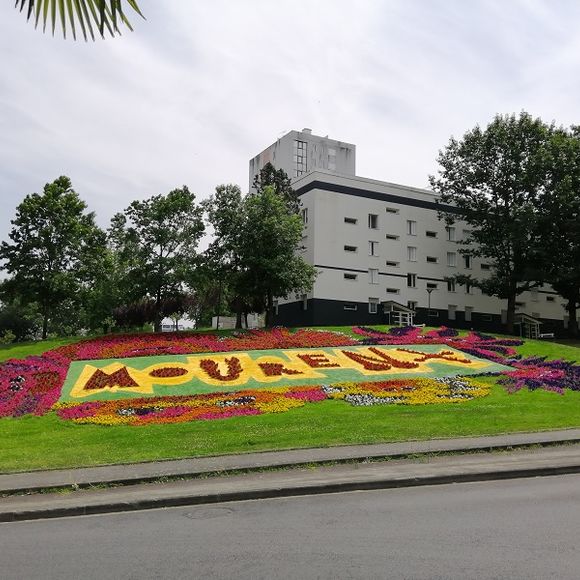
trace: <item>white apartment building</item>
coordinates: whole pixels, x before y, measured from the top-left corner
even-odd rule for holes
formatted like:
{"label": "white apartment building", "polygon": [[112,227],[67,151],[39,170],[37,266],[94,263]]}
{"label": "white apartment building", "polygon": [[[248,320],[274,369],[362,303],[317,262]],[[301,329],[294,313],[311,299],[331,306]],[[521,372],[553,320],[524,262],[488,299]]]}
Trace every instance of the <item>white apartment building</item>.
{"label": "white apartment building", "polygon": [[[318,275],[311,293],[276,300],[275,323],[288,326],[307,325],[376,324],[406,322],[411,314],[414,322],[500,332],[506,319],[506,301],[485,295],[477,288],[457,285],[448,278],[460,273],[471,274],[477,278],[484,277],[491,266],[480,259],[459,253],[462,246],[458,243],[468,235],[468,226],[458,222],[449,228],[437,218],[436,195],[431,191],[355,176],[355,146],[301,132],[292,131],[250,162],[250,180],[268,160],[291,176],[294,189],[301,198],[304,225],[303,258],[317,268]],[[541,321],[541,332],[559,332],[566,326],[564,300],[547,286],[518,296],[519,320],[529,318]],[[287,155],[288,150],[295,152],[291,157]]]}

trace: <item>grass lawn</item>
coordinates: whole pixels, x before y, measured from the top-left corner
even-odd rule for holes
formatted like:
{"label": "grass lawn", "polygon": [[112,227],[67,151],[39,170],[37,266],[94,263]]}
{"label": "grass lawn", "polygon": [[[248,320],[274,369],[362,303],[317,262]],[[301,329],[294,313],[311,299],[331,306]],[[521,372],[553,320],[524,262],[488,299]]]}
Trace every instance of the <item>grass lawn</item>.
{"label": "grass lawn", "polygon": [[[16,419],[8,418],[0,419],[0,438],[3,442],[0,457],[0,472],[6,472],[132,462],[265,450],[466,436],[580,427],[580,392],[568,392],[562,395],[540,391],[533,392],[523,391],[509,396],[501,386],[493,386],[490,396],[463,403],[446,405],[354,407],[343,401],[328,401],[313,403],[284,413],[185,423],[153,425],[144,427],[79,425],[59,419],[52,413],[42,417],[27,416]],[[525,356],[536,355],[580,361],[580,348],[542,341],[528,341],[517,350]],[[0,359],[36,354],[75,339],[0,348]]]}

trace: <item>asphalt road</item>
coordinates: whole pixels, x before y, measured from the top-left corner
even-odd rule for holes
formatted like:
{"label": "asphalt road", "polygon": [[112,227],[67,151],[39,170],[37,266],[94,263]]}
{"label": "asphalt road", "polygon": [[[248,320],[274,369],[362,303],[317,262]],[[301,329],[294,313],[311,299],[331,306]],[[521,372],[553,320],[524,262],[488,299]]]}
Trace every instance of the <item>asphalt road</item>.
{"label": "asphalt road", "polygon": [[0,577],[4,579],[86,579],[121,578],[125,580],[153,578],[304,578],[439,578],[580,579],[580,475],[387,490],[232,503],[0,525]]}

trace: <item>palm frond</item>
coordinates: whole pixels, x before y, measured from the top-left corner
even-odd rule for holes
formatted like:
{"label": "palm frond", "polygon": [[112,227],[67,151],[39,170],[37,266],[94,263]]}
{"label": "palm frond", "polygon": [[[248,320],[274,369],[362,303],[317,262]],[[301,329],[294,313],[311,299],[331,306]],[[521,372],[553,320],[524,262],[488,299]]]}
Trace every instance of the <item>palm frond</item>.
{"label": "palm frond", "polygon": [[36,28],[42,22],[43,33],[49,24],[54,35],[58,22],[66,39],[67,27],[75,40],[78,33],[82,34],[84,40],[95,39],[95,29],[104,39],[106,30],[112,37],[120,33],[119,22],[132,31],[131,25],[124,11],[124,5],[128,6],[144,19],[136,0],[16,0],[15,7],[22,12],[26,10],[27,20],[34,18]]}

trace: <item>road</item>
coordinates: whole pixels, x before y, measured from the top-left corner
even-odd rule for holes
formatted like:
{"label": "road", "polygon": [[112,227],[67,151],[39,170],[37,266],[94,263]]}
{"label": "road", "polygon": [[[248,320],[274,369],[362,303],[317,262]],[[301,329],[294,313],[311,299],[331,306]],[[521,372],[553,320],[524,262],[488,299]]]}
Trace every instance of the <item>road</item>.
{"label": "road", "polygon": [[121,578],[125,580],[155,578],[294,578],[303,580],[313,578],[435,578],[578,579],[580,575],[580,474],[554,477],[448,485],[243,502],[0,525],[0,577],[4,580]]}

